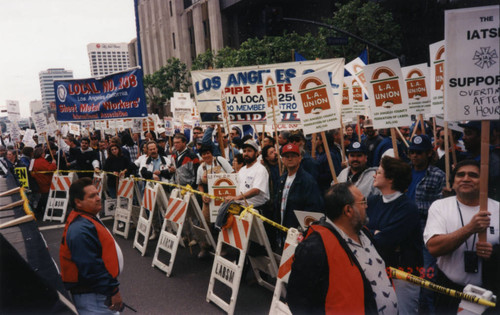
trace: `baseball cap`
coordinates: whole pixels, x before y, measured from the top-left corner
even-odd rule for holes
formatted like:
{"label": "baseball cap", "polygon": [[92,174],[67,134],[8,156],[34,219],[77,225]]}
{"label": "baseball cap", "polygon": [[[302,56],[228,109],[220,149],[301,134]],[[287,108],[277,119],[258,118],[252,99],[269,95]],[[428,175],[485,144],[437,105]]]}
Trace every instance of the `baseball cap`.
{"label": "baseball cap", "polygon": [[300,155],[300,149],[295,145],[290,143],[290,144],[285,145],[282,149],[282,153],[281,154],[283,155],[287,153],[294,153],[298,155]]}
{"label": "baseball cap", "polygon": [[481,121],[470,121],[466,123],[459,123],[458,125],[463,128],[467,128],[474,129],[480,131],[481,131]]}
{"label": "baseball cap", "polygon": [[367,127],[372,127],[373,129],[373,120],[371,119],[366,119],[363,126],[366,128]]}
{"label": "baseball cap", "polygon": [[349,145],[346,149],[346,153],[348,153],[361,152],[366,154],[368,150],[367,149],[365,145],[360,143],[361,142],[353,142],[349,144]]}
{"label": "baseball cap", "polygon": [[426,135],[416,135],[411,141],[411,143],[409,147],[409,150],[425,151],[433,148],[430,138]]}
{"label": "baseball cap", "polygon": [[157,128],[157,133],[160,134],[166,131],[165,128]]}
{"label": "baseball cap", "polygon": [[259,147],[256,142],[250,139],[248,140],[247,140],[243,143],[242,148],[244,149],[246,147],[251,147],[257,152],[259,151]]}

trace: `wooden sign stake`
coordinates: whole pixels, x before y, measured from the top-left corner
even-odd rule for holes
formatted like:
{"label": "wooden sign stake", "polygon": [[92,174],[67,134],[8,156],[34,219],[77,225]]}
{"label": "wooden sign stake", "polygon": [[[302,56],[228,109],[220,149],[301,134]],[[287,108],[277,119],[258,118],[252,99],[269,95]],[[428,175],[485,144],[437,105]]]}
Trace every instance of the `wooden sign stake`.
{"label": "wooden sign stake", "polygon": [[398,159],[399,159],[399,154],[397,145],[396,130],[395,132],[396,127],[392,127],[394,128],[390,128],[392,144],[394,153],[394,157]]}
{"label": "wooden sign stake", "polygon": [[[480,211],[488,211],[488,187],[489,165],[489,157],[490,135],[490,120],[483,120],[481,123],[481,143],[480,182]],[[486,229],[478,234],[479,241],[486,241]]]}
{"label": "wooden sign stake", "polygon": [[321,134],[324,146],[326,153],[329,166],[332,176],[334,183],[338,184],[338,181],[333,164],[333,163],[329,147],[326,136],[325,132],[323,131]]}

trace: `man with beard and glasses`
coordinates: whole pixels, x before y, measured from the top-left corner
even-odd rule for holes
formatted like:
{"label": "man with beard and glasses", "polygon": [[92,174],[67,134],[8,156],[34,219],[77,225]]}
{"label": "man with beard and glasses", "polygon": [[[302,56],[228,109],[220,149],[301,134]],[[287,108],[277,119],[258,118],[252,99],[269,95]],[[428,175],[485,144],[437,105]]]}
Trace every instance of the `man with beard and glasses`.
{"label": "man with beard and glasses", "polygon": [[376,167],[368,167],[367,162],[368,159],[367,154],[368,151],[365,145],[358,142],[353,142],[348,146],[346,150],[349,166],[341,171],[338,177],[338,182],[352,182],[363,194],[367,198],[373,195],[380,194],[379,190],[373,186],[374,176],[377,169]]}
{"label": "man with beard and glasses", "polygon": [[[437,258],[438,268],[435,283],[455,290],[462,291],[465,285],[470,284],[481,287],[488,287],[484,281],[492,281],[494,274],[482,273],[485,263],[496,263],[492,258],[493,246],[498,247],[499,239],[499,202],[488,198],[488,211],[480,211],[480,195],[479,191],[480,179],[480,167],[479,162],[472,160],[465,160],[458,163],[452,172],[451,176],[456,196],[437,200],[430,206],[427,221],[424,232],[424,241],[431,255]],[[439,294],[435,298],[436,314],[457,314],[459,299]],[[486,231],[486,241],[478,240],[478,233]]]}
{"label": "man with beard and glasses", "polygon": [[394,290],[386,272],[386,265],[374,245],[369,233],[363,227],[368,221],[366,211],[366,199],[358,188],[349,182],[334,185],[325,193],[325,209],[326,215],[334,224],[329,224],[323,219],[318,223],[312,224],[307,231],[305,238],[297,247],[287,289],[287,302],[293,314],[398,314],[398,303]]}
{"label": "man with beard and glasses", "polygon": [[259,148],[256,142],[252,140],[246,140],[243,145],[243,157],[246,164],[238,173],[238,178],[240,193],[236,196],[226,197],[226,201],[236,201],[243,205],[252,205],[263,213],[268,211],[265,206],[270,197],[269,192],[269,185],[268,181],[269,175],[266,169],[262,164],[257,162]]}
{"label": "man with beard and glasses", "polygon": [[[407,163],[395,158],[384,156],[376,173],[373,185],[379,189],[382,195],[378,195],[368,198],[368,206],[367,213],[370,220],[367,226],[374,237],[374,243],[386,264],[395,268],[400,268],[404,271],[419,276],[419,271],[423,264],[422,252],[423,242],[418,211],[415,203],[404,193],[411,181],[411,168]],[[393,279],[398,302],[398,306],[400,314],[418,314],[420,287],[414,285],[403,280]]]}

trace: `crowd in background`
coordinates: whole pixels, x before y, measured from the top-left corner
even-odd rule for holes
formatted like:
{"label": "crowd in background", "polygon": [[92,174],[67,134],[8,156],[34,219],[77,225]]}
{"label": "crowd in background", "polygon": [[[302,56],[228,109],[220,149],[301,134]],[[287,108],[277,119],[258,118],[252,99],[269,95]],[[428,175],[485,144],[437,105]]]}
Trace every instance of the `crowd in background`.
{"label": "crowd in background", "polygon": [[[430,254],[424,243],[424,234],[431,206],[435,201],[454,194],[452,176],[446,183],[445,132],[440,126],[433,130],[431,122],[425,122],[425,130],[418,124],[399,128],[396,141],[398,159],[393,159],[395,152],[389,129],[375,130],[371,120],[361,117],[358,124],[349,124],[342,130],[326,131],[324,138],[321,134],[304,136],[300,131],[280,131],[276,137],[270,133],[243,133],[239,125],[227,130],[213,126],[195,127],[186,133],[177,133],[172,137],[166,137],[164,129],[136,133],[126,130],[113,136],[103,135],[100,131],[90,132],[89,137],[59,136],[48,138],[48,143],[39,143],[33,147],[11,142],[3,137],[0,152],[3,173],[15,174],[13,168],[27,167],[32,206],[38,219],[42,217],[46,206],[53,171],[57,169],[84,171],[78,173],[78,177],[92,177],[95,172],[104,171],[112,173],[107,180],[107,195],[116,199],[118,178],[132,175],[164,182],[190,186],[208,193],[207,173],[238,173],[241,194],[229,199],[244,204],[251,204],[268,218],[287,227],[301,227],[293,210],[325,212],[324,195],[334,183],[333,172],[337,181],[353,183],[364,196],[369,220],[365,225],[373,234],[376,247],[387,266],[398,267],[420,276],[429,276],[431,268],[436,268],[436,258]],[[500,201],[500,121],[492,121],[490,130],[481,130],[481,122],[459,124],[464,132],[450,131],[450,171],[461,161],[481,161],[481,132],[490,132],[488,195],[494,201]],[[416,302],[422,310],[433,310],[433,294],[415,292],[399,284],[399,288],[395,285],[398,296],[400,312],[406,306],[410,310]],[[286,235],[269,227],[267,231],[273,249],[280,253]],[[209,198],[200,198],[205,219],[209,221]],[[207,244],[201,244],[199,258],[205,257],[210,249]],[[330,168],[328,150],[331,157],[333,173]]]}

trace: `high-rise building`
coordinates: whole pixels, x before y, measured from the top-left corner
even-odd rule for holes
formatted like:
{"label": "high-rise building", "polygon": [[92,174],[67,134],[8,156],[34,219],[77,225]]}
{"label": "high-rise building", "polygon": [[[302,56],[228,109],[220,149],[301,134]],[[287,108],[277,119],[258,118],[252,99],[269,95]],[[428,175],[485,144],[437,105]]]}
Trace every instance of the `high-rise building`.
{"label": "high-rise building", "polygon": [[[63,68],[52,68],[44,71],[40,71],[39,75],[41,94],[43,107],[46,112],[49,113],[51,109],[51,102],[55,104],[55,95],[54,86],[53,82],[58,80],[73,79],[73,70],[66,70]],[[56,111],[54,107],[52,111]]]}
{"label": "high-rise building", "polygon": [[218,50],[223,48],[222,24],[219,0],[178,0],[160,1],[140,0],[136,3],[139,19],[139,30],[141,45],[144,74],[152,74],[166,64],[168,59],[174,57],[179,59],[190,67],[192,61],[198,54],[203,53],[207,50]]}
{"label": "high-rise building", "polygon": [[324,17],[331,17],[335,9],[335,1],[314,0],[169,0],[139,0],[134,1],[139,22],[138,31],[140,42],[144,74],[152,74],[167,64],[167,60],[173,57],[178,58],[190,68],[196,56],[209,50],[217,51],[225,47],[239,48],[240,44],[250,38],[268,36],[281,36],[285,28],[289,33],[294,32],[301,34],[309,32],[316,32],[319,27],[308,24],[293,22],[283,22],[281,17],[292,17],[310,20],[319,21]]}
{"label": "high-rise building", "polygon": [[102,76],[116,72],[122,71],[127,69],[130,67],[129,48],[128,43],[89,43],[87,48],[89,59],[91,75],[95,77],[98,76]]}

